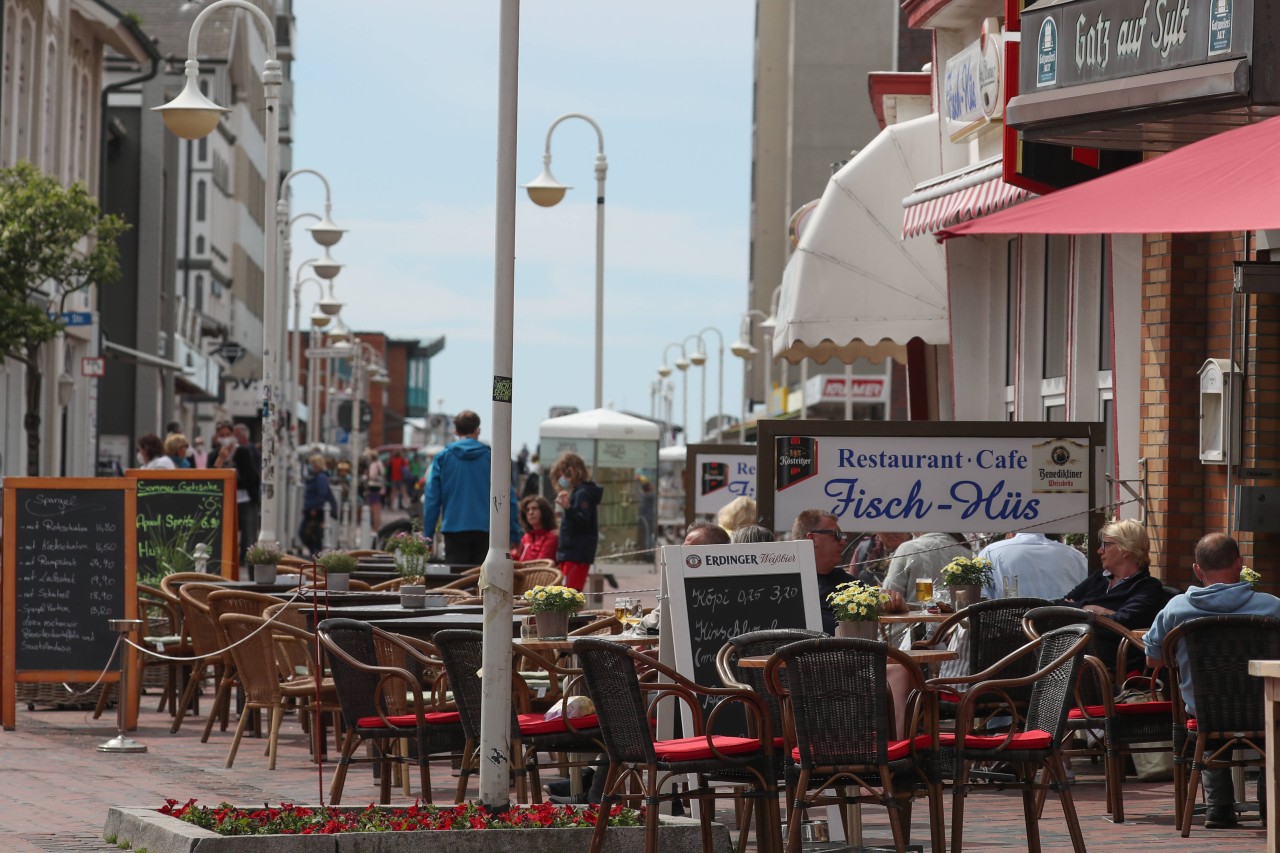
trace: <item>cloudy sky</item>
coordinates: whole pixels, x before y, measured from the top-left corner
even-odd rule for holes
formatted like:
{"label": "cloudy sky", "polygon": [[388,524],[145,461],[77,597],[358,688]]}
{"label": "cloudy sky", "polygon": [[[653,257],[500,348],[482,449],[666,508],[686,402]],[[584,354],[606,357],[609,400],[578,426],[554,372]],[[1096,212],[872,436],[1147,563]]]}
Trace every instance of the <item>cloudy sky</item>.
{"label": "cloudy sky", "polygon": [[[586,112],[602,125],[608,162],[605,251],[605,406],[647,415],[665,345],[714,326],[725,340],[725,410],[740,412],[742,363],[728,352],[746,307],[754,3],[738,0],[629,4],[583,0],[526,0],[522,10],[517,174],[523,184],[538,175],[547,127],[563,112]],[[348,326],[398,337],[447,338],[446,349],[432,361],[432,409],[474,408],[488,421],[491,407],[497,88],[498,2],[445,3],[438,0],[306,0],[296,3],[297,29],[293,75],[296,99],[294,166],[319,169],[332,183],[335,220],[351,231],[333,253],[346,267],[335,283]],[[513,444],[536,448],[538,425],[554,405],[593,407],[595,132],[583,121],[560,124],[552,143],[554,174],[575,189],[555,208],[536,208],[521,191],[517,201],[517,240]],[[318,180],[294,179],[294,212],[321,210],[324,201]],[[717,393],[716,335],[708,332],[707,414],[715,415]],[[698,439],[701,371],[693,369],[689,383],[690,435]],[[295,236],[295,261],[310,257],[304,233]],[[676,422],[681,422],[681,385],[675,385]]]}

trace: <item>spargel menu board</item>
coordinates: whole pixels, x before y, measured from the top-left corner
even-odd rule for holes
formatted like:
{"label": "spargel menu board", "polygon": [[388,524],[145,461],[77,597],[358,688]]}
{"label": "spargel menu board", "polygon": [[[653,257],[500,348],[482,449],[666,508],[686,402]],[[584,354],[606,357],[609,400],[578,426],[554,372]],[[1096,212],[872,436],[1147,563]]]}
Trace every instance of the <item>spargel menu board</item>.
{"label": "spargel menu board", "polygon": [[[108,664],[118,636],[108,626],[108,619],[136,617],[135,483],[129,479],[6,478],[4,485],[3,641],[3,724],[9,730],[14,724],[15,682],[93,682]],[[104,680],[115,681],[115,667]]]}
{"label": "spargel menu board", "polygon": [[[812,546],[808,540],[716,546],[667,546],[661,550],[668,595],[662,618],[669,621],[676,670],[698,684],[720,686],[715,657],[730,638],[753,631],[787,628],[822,630]],[[745,734],[745,711],[727,707],[714,729],[717,734]],[[709,713],[712,697],[698,697],[704,700],[704,713]],[[693,731],[690,719],[685,720],[685,733]]]}
{"label": "spargel menu board", "polygon": [[152,470],[130,469],[126,475],[137,480],[137,576],[144,579],[157,577],[177,571],[196,571],[194,556],[202,544],[208,557],[207,567],[208,573],[231,578],[236,577],[235,472],[229,469],[196,469]]}

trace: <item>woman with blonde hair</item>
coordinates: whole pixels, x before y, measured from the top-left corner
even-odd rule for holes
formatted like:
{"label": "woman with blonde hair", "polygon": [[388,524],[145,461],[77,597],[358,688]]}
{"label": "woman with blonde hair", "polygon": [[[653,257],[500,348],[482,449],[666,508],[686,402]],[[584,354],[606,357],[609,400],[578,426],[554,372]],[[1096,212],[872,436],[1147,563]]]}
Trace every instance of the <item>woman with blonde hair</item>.
{"label": "woman with blonde hair", "polygon": [[556,558],[565,579],[565,585],[581,591],[595,558],[599,535],[597,509],[603,497],[603,488],[593,482],[582,458],[575,453],[565,452],[557,459],[551,470],[551,478],[559,490],[555,500],[562,514]]}
{"label": "woman with blonde hair", "polygon": [[757,509],[755,500],[746,496],[739,496],[721,508],[717,516],[717,523],[731,535],[740,528],[757,523]]}

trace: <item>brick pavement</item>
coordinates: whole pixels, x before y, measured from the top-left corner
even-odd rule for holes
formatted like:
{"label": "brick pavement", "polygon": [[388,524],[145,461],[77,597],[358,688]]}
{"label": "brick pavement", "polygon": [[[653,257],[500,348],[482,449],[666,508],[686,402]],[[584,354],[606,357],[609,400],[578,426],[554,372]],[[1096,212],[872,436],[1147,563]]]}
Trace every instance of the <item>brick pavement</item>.
{"label": "brick pavement", "polygon": [[[169,716],[154,713],[155,697],[146,697],[136,740],[149,746],[146,754],[110,755],[97,752],[95,747],[114,734],[114,719],[91,720],[91,712],[19,708],[16,731],[0,733],[0,850],[10,853],[60,853],[64,851],[115,851],[99,837],[109,805],[158,806],[167,798],[215,803],[225,800],[244,804],[317,801],[322,787],[295,716],[287,719],[283,728],[277,770],[267,771],[261,740],[245,739],[232,770],[222,768],[232,734],[215,732],[207,745],[199,742],[203,719],[189,719],[177,735],[168,734]],[[1128,783],[1125,791],[1127,823],[1118,827],[1105,820],[1099,772],[1089,767],[1078,769],[1080,781],[1073,789],[1089,850],[1117,853],[1160,851],[1263,851],[1266,837],[1255,820],[1236,830],[1207,831],[1197,824],[1189,839],[1181,839],[1173,828],[1171,783]],[[1020,796],[1013,792],[974,794],[966,804],[966,851],[1026,849]],[[1071,850],[1056,800],[1048,801],[1040,827],[1045,851]],[[357,804],[376,799],[376,790],[364,766],[349,774],[344,803]],[[865,809],[869,838],[888,838],[887,823],[882,809]],[[451,801],[453,781],[435,770],[437,802]],[[927,841],[923,804],[915,810],[914,839]],[[333,766],[326,764],[323,774],[325,794]],[[393,801],[406,804],[413,799],[396,793]],[[727,809],[721,809],[720,819],[732,819]]]}

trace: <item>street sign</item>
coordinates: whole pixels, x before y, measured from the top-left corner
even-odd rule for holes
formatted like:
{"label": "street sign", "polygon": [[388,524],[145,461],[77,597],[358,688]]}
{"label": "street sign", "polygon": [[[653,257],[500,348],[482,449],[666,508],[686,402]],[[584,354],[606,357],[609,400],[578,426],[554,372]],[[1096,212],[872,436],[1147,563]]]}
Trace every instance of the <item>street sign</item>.
{"label": "street sign", "polygon": [[215,353],[225,360],[228,364],[233,366],[246,354],[247,350],[242,345],[233,342],[229,342],[218,348]]}
{"label": "street sign", "polygon": [[76,312],[49,312],[48,315],[51,320],[55,320],[60,322],[67,326],[88,326],[92,325],[92,312]]}
{"label": "street sign", "polygon": [[[338,425],[343,429],[348,431],[351,427],[351,401],[347,400],[339,403],[337,411],[337,417]],[[367,401],[361,400],[359,430],[365,431],[371,425],[373,416],[371,404]]]}
{"label": "street sign", "polygon": [[81,357],[81,375],[87,377],[101,377],[105,375],[105,358],[100,356],[98,357]]}
{"label": "street sign", "polygon": [[327,358],[344,357],[348,356],[352,353],[352,349],[342,349],[331,347],[314,347],[305,349],[305,356],[308,358]]}

